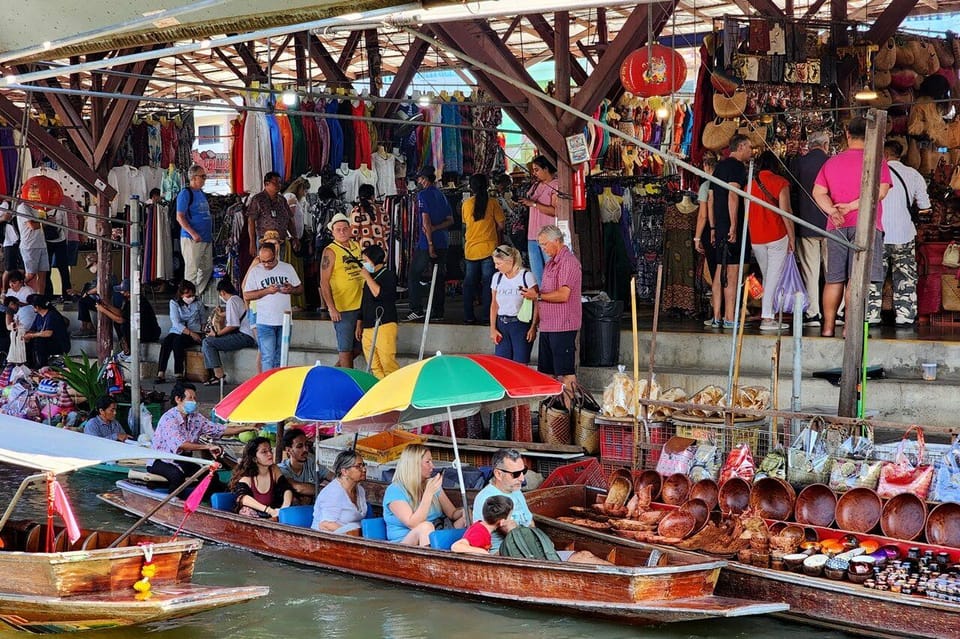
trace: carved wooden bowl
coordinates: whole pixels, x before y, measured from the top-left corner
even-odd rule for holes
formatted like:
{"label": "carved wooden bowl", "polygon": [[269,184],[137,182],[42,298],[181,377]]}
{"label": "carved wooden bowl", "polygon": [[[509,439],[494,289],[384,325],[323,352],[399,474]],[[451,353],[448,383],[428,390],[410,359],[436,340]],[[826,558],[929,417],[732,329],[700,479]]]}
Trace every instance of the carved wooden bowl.
{"label": "carved wooden bowl", "polygon": [[662,485],[661,496],[663,502],[670,505],[679,505],[686,501],[691,487],[691,482],[687,475],[680,473],[675,473],[666,478]]}
{"label": "carved wooden bowl", "polygon": [[881,528],[885,536],[905,540],[914,540],[923,532],[927,516],[927,509],[924,501],[912,493],[904,493],[895,496],[887,501],[884,505],[881,514]]}
{"label": "carved wooden bowl", "polygon": [[953,547],[960,547],[960,504],[949,502],[937,505],[930,513],[925,526],[927,543]]}
{"label": "carved wooden bowl", "polygon": [[706,503],[702,500],[697,498],[690,498],[678,510],[692,514],[695,518],[696,524],[694,532],[701,530],[708,520],[710,510]]}
{"label": "carved wooden bowl", "polygon": [[641,489],[647,486],[651,486],[651,499],[656,500],[660,495],[663,483],[663,479],[661,475],[654,470],[647,470],[640,473],[636,478],[634,482],[634,489],[635,493],[639,493]]}
{"label": "carved wooden bowl", "polygon": [[748,508],[750,496],[751,488],[748,482],[737,476],[726,481],[720,488],[718,498],[720,510],[725,514],[740,514]]}
{"label": "carved wooden bowl", "polygon": [[795,520],[799,523],[813,526],[830,527],[834,522],[837,505],[837,496],[826,484],[809,484],[802,489],[795,502],[794,513]]}
{"label": "carved wooden bowl", "polygon": [[795,493],[792,486],[778,479],[770,477],[766,477],[757,481],[752,487],[749,500],[749,506],[759,511],[763,517],[768,519],[783,520],[788,519],[793,510],[795,498]]}
{"label": "carved wooden bowl", "polygon": [[658,532],[659,536],[681,539],[685,538],[693,533],[696,528],[696,517],[691,513],[680,510],[676,510],[665,515],[658,525]]}
{"label": "carved wooden bowl", "polygon": [[838,500],[835,517],[838,528],[853,532],[866,533],[875,528],[880,519],[882,508],[881,500],[874,490],[863,487],[856,487],[843,494]]}
{"label": "carved wooden bowl", "polygon": [[690,488],[689,499],[699,499],[703,501],[711,512],[717,505],[718,501],[719,487],[713,479],[706,478],[697,482]]}

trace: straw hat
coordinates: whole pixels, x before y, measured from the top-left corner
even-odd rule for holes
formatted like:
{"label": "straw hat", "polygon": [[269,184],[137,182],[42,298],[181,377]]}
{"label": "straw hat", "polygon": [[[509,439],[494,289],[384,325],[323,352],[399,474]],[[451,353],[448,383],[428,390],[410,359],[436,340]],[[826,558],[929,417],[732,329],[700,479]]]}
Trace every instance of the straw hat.
{"label": "straw hat", "polygon": [[699,204],[693,201],[690,194],[685,194],[682,200],[675,205],[678,211],[684,214],[689,214],[698,210]]}

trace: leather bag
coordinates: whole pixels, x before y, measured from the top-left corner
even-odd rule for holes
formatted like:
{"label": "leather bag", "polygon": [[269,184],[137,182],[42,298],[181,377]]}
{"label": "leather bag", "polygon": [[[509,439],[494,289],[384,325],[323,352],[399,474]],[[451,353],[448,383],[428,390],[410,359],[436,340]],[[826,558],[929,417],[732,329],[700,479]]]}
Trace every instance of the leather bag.
{"label": "leather bag", "polygon": [[[924,500],[928,497],[935,470],[931,465],[923,463],[926,461],[925,438],[921,427],[914,425],[906,430],[897,450],[895,461],[884,463],[881,470],[877,493],[882,499],[888,499],[903,493],[911,493]],[[907,457],[904,451],[905,444],[911,432],[916,432],[918,449],[917,464],[912,463]]]}

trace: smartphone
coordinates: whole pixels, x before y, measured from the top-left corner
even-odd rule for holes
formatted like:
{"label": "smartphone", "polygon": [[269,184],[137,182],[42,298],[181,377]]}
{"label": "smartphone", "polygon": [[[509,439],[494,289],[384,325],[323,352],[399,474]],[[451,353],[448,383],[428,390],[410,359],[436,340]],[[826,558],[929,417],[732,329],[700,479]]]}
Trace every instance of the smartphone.
{"label": "smartphone", "polygon": [[501,343],[503,338],[502,335],[503,334],[498,334],[495,339],[495,343],[498,344],[500,344]]}
{"label": "smartphone", "polygon": [[437,468],[439,469],[434,469],[431,475],[431,478],[442,474],[442,469]]}

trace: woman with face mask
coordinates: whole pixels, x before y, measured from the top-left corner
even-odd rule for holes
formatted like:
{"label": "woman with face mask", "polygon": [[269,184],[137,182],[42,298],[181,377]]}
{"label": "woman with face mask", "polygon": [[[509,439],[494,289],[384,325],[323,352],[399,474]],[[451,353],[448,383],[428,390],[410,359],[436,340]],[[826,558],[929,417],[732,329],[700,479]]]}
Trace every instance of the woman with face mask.
{"label": "woman with face mask", "polygon": [[[360,272],[364,282],[360,312],[356,325],[356,337],[362,344],[364,356],[372,359],[371,372],[380,379],[400,368],[396,359],[397,324],[396,295],[397,283],[395,274],[385,265],[386,253],[379,245],[370,245],[361,252],[361,264],[363,268]],[[374,329],[379,316],[380,321],[374,345],[373,339]]]}
{"label": "woman with face mask", "polygon": [[[173,407],[163,414],[156,425],[151,447],[156,450],[187,455],[197,451],[217,457],[223,452],[219,446],[200,443],[200,438],[203,434],[215,439],[257,429],[255,425],[242,425],[230,426],[214,423],[207,419],[200,413],[196,393],[196,387],[189,383],[176,383],[171,392]],[[172,462],[156,460],[148,468],[149,472],[165,477],[171,490],[183,484],[186,478],[196,473],[201,466],[187,462]]]}
{"label": "woman with face mask", "polygon": [[204,318],[204,307],[197,297],[196,286],[187,279],[180,283],[176,296],[169,302],[169,312],[171,323],[171,330],[161,343],[158,365],[158,373],[155,383],[165,383],[165,374],[171,353],[174,357],[174,373],[177,380],[182,380],[185,372],[186,349],[200,344],[203,338],[202,329]]}
{"label": "woman with face mask", "polygon": [[217,285],[218,296],[224,305],[224,324],[223,328],[211,327],[203,341],[201,347],[207,369],[211,372],[205,385],[218,385],[225,376],[220,357],[221,352],[233,351],[245,348],[255,348],[257,345],[248,316],[247,307],[228,278],[223,278]]}

